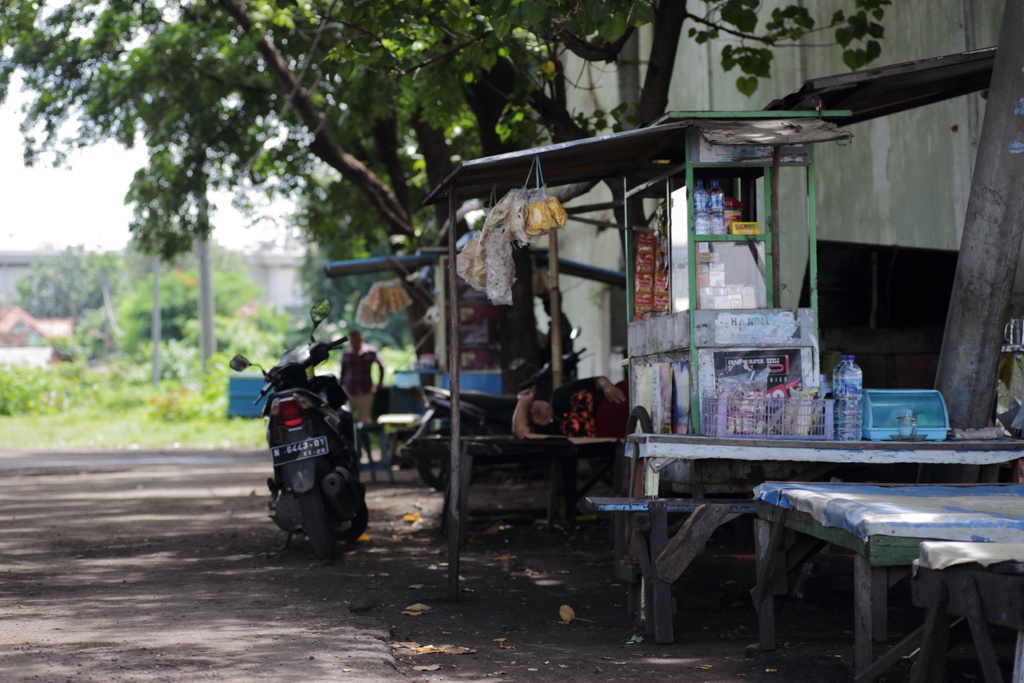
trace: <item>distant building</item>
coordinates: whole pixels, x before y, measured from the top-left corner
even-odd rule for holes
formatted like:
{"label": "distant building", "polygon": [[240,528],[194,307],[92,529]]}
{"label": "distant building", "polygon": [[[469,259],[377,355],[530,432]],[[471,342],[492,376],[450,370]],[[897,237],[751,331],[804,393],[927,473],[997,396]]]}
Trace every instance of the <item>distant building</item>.
{"label": "distant building", "polygon": [[57,359],[51,344],[51,340],[74,336],[74,320],[70,318],[36,318],[18,306],[10,306],[0,310],[0,363],[36,366],[45,365]]}
{"label": "distant building", "polygon": [[0,251],[0,302],[13,296],[16,292],[16,282],[21,278],[29,274],[33,262],[44,257],[54,256],[58,252],[50,251]]}

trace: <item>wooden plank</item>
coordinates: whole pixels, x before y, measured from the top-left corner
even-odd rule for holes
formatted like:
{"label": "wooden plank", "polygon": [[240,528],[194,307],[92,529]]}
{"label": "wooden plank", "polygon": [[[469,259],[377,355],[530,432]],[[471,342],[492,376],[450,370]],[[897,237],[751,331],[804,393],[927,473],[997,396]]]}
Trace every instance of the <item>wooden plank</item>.
{"label": "wooden plank", "polygon": [[711,504],[727,508],[730,513],[753,513],[757,510],[755,502],[751,499],[716,499],[694,498],[645,498],[588,496],[583,502],[587,509],[597,512],[640,512],[647,511],[652,503],[663,505],[669,513],[692,512],[702,505]]}
{"label": "wooden plank", "polygon": [[894,664],[919,649],[922,641],[924,627],[920,626],[895,645],[884,652],[880,657],[875,660],[863,671],[855,676],[854,683],[869,683],[877,678]]}
{"label": "wooden plank", "polygon": [[725,520],[729,515],[729,509],[725,506],[705,503],[695,510],[658,556],[655,562],[656,573],[661,580],[670,584],[675,582],[683,573],[693,560],[705,547],[710,536]]}
{"label": "wooden plank", "polygon": [[888,576],[888,568],[884,567],[871,566],[870,598],[871,620],[871,638],[876,642],[884,642],[888,639],[887,630],[887,610],[889,581]]}

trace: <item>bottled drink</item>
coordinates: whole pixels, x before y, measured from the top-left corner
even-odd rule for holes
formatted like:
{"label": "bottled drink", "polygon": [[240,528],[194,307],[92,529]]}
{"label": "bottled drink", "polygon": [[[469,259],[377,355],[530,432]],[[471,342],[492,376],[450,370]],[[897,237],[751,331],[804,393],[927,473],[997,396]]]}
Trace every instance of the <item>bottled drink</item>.
{"label": "bottled drink", "polygon": [[708,193],[704,186],[703,180],[698,179],[695,184],[696,186],[693,193],[695,229],[695,234],[710,234],[710,221],[708,209]]}
{"label": "bottled drink", "polygon": [[853,355],[842,355],[840,364],[835,368],[833,374],[832,391],[836,401],[835,407],[836,423],[836,439],[842,441],[855,441],[862,439],[862,427],[863,419],[861,402],[863,387],[863,374],[861,369],[855,362]]}
{"label": "bottled drink", "polygon": [[711,180],[711,188],[708,193],[708,210],[710,221],[711,234],[727,234],[727,229],[725,218],[725,197],[718,180]]}

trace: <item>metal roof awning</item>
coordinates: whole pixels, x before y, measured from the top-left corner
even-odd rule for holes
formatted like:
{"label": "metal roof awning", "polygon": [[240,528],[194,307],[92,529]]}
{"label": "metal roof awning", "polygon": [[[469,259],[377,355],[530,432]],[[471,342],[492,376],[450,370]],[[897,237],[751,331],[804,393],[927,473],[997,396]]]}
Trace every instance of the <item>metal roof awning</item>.
{"label": "metal roof awning", "polygon": [[[436,265],[438,260],[444,253],[418,253],[410,256],[382,257],[329,262],[323,266],[324,274],[331,278],[391,271],[400,275],[405,275],[424,266]],[[624,272],[595,267],[575,261],[559,258],[559,267],[562,274],[625,288],[626,284],[626,276]],[[535,253],[538,264],[547,267],[549,258],[549,251],[540,250]]]}
{"label": "metal roof awning", "polygon": [[494,191],[499,198],[514,187],[523,187],[536,157],[540,158],[543,177],[549,187],[589,181],[625,173],[680,143],[688,126],[686,121],[640,129],[540,147],[462,162],[435,186],[423,201],[424,205],[447,201],[450,189],[455,188],[457,200],[489,196]]}
{"label": "metal roof awning", "polygon": [[848,124],[868,120],[989,88],[996,51],[995,47],[926,59],[809,80],[796,92],[770,103],[764,110],[775,112],[823,109],[828,110],[850,110],[850,116],[836,117],[825,115],[826,119]]}
{"label": "metal roof awning", "polygon": [[454,187],[457,201],[488,196],[493,192],[498,198],[514,187],[523,187],[535,159],[539,159],[545,183],[550,187],[600,180],[625,174],[655,160],[670,163],[680,163],[684,160],[686,131],[692,127],[698,128],[709,141],[720,144],[773,146],[791,145],[847,139],[853,136],[825,119],[824,112],[777,113],[755,112],[731,115],[720,112],[672,112],[645,128],[487,157],[461,163],[434,187],[425,199],[424,205],[447,200],[449,191]]}

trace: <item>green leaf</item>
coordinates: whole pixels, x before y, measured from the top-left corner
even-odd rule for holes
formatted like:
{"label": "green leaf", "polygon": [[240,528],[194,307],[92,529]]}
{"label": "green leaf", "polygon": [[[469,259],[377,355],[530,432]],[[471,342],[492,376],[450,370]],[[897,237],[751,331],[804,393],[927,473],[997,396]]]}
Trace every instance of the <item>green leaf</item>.
{"label": "green leaf", "polygon": [[748,76],[744,77],[739,77],[736,82],[737,91],[749,97],[753,95],[758,88],[758,78],[755,76]]}
{"label": "green leaf", "polygon": [[507,15],[502,15],[491,19],[490,22],[496,36],[499,40],[503,40],[508,35],[512,28],[512,23],[510,19]]}

